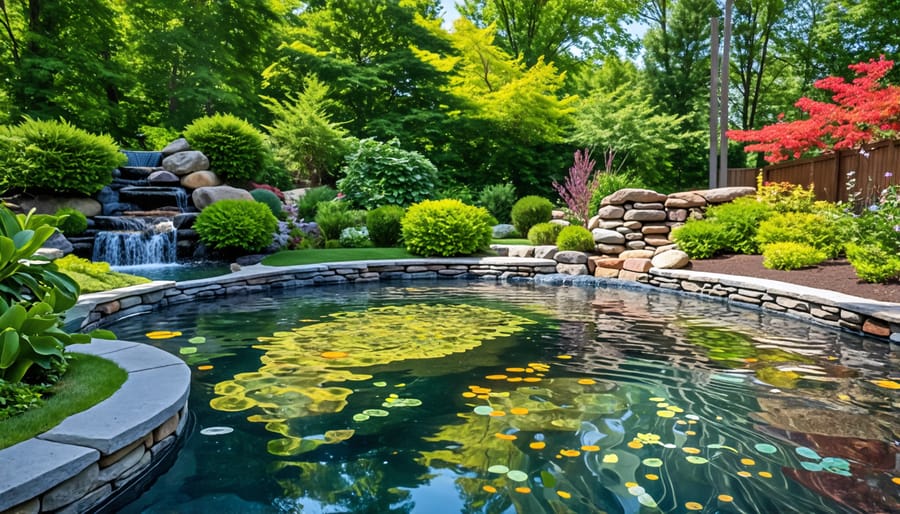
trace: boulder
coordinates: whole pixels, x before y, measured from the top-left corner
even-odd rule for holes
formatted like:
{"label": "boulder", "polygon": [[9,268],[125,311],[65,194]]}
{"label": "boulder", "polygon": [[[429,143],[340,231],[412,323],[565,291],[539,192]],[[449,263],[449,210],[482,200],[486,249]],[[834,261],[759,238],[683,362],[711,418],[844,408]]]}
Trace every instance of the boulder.
{"label": "boulder", "polygon": [[540,245],[534,247],[534,258],[553,259],[558,251],[557,247],[554,245]]}
{"label": "boulder", "polygon": [[621,207],[617,205],[607,205],[599,209],[598,214],[599,218],[604,220],[611,219],[620,219],[624,216],[625,210]]}
{"label": "boulder", "polygon": [[640,240],[635,240],[626,242],[626,248],[629,250],[637,250],[644,249],[647,245],[646,241]]}
{"label": "boulder", "polygon": [[61,251],[65,255],[73,252],[74,250],[72,243],[62,234],[57,232],[43,243],[43,248],[54,249]]}
{"label": "boulder", "polygon": [[237,199],[241,200],[254,201],[253,198],[248,191],[228,186],[215,186],[211,187],[204,187],[194,190],[191,196],[192,201],[196,208],[202,210],[208,206],[218,201],[228,199]]}
{"label": "boulder", "polygon": [[180,181],[182,186],[188,189],[198,189],[202,187],[212,187],[221,185],[223,182],[220,177],[211,171],[202,170],[200,171],[196,171],[183,176]]}
{"label": "boulder", "polygon": [[618,220],[607,220],[601,221],[598,228],[605,229],[614,229],[623,226],[624,222],[620,219]]}
{"label": "boulder", "polygon": [[687,209],[675,208],[677,209],[672,209],[668,211],[668,220],[677,222],[681,222],[685,221],[688,217],[689,212]]}
{"label": "boulder", "polygon": [[618,270],[622,269],[622,266],[625,260],[621,258],[614,258],[598,256],[593,256],[589,259],[592,267],[597,268],[602,268]]}
{"label": "boulder", "polygon": [[511,257],[526,258],[530,258],[534,256],[534,247],[529,245],[508,245],[508,256]]}
{"label": "boulder", "polygon": [[655,225],[646,225],[641,228],[641,232],[646,235],[663,234],[668,234],[670,231],[670,227],[666,225],[662,224],[657,224]]}
{"label": "boulder", "polygon": [[596,252],[607,255],[617,255],[626,250],[625,246],[623,245],[598,244],[596,247]]}
{"label": "boulder", "polygon": [[636,202],[647,203],[666,202],[667,196],[651,190],[643,189],[625,188],[603,198],[601,202],[601,206],[612,205],[621,205],[627,202]]}
{"label": "boulder", "polygon": [[588,222],[587,229],[592,230],[596,228],[599,228],[601,220],[600,216],[598,215],[590,218]]}
{"label": "boulder", "polygon": [[177,153],[190,151],[191,148],[188,142],[185,138],[179,138],[169,143],[169,144],[161,150],[162,155],[166,157]]}
{"label": "boulder", "polygon": [[593,276],[599,278],[603,278],[614,279],[618,278],[620,270],[618,269],[610,268],[596,267],[593,272]]}
{"label": "boulder", "polygon": [[182,213],[175,216],[173,220],[173,224],[174,228],[179,230],[184,229],[188,229],[192,227],[199,213]]}
{"label": "boulder", "polygon": [[19,205],[23,211],[28,213],[33,207],[38,214],[53,214],[61,208],[71,208],[79,211],[87,217],[91,217],[100,215],[102,211],[102,207],[100,203],[92,198],[55,196],[41,194],[31,198],[22,197],[12,200]]}
{"label": "boulder", "polygon": [[633,206],[634,209],[647,210],[661,210],[665,208],[664,204],[660,202],[647,203],[639,202],[635,202]]}
{"label": "boulder", "polygon": [[573,251],[558,251],[553,258],[559,263],[568,264],[585,264],[588,260],[588,255],[583,252]]}
{"label": "boulder", "polygon": [[602,244],[619,245],[624,244],[625,240],[625,236],[617,231],[597,228],[592,231],[593,238],[596,243]]}
{"label": "boulder", "polygon": [[669,195],[665,203],[665,207],[668,209],[678,208],[683,209],[694,207],[701,207],[706,205],[706,198],[695,192],[677,192]]}
{"label": "boulder", "polygon": [[557,273],[569,275],[588,275],[588,268],[586,264],[572,264],[558,263],[556,269]]}
{"label": "boulder", "polygon": [[492,237],[496,239],[502,239],[507,237],[515,231],[515,227],[510,224],[497,224],[492,229]]}
{"label": "boulder", "polygon": [[642,259],[649,259],[653,257],[654,252],[650,250],[627,250],[618,255],[619,259],[637,258]]}
{"label": "boulder", "polygon": [[701,191],[697,191],[697,194],[703,196],[708,203],[713,204],[723,203],[732,201],[737,198],[756,194],[756,190],[754,187],[746,186],[739,187],[729,187],[719,188]]}
{"label": "boulder", "polygon": [[177,185],[179,182],[179,177],[173,173],[163,170],[159,170],[151,173],[147,178],[149,184],[156,186],[156,185],[163,186]]}
{"label": "boulder", "polygon": [[208,170],[210,166],[209,160],[205,155],[198,151],[186,151],[173,154],[167,157],[163,160],[162,165],[165,169],[179,176],[183,176],[196,171]]}
{"label": "boulder", "polygon": [[625,259],[623,264],[622,269],[626,271],[630,271],[636,273],[647,273],[652,266],[650,259],[638,258],[628,258],[630,259]]}
{"label": "boulder", "polygon": [[647,210],[633,209],[626,212],[624,216],[624,221],[639,221],[643,222],[648,221],[664,221],[667,216],[665,210]]}
{"label": "boulder", "polygon": [[678,269],[686,267],[690,262],[690,258],[685,252],[678,250],[670,250],[661,253],[653,257],[651,261],[653,267],[661,269]]}
{"label": "boulder", "polygon": [[641,221],[629,220],[631,221],[624,222],[623,227],[630,230],[639,230],[643,227],[643,223],[639,222]]}
{"label": "boulder", "polygon": [[664,246],[672,244],[672,241],[666,237],[658,235],[648,235],[643,239],[647,245],[656,246],[654,247]]}

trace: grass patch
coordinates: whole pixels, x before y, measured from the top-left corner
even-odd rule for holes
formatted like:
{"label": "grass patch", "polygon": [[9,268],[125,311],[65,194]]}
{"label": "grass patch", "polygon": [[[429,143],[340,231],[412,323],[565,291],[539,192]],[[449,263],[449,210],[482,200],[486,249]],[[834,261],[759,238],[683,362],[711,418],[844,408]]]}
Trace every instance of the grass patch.
{"label": "grass patch", "polygon": [[262,264],[272,266],[286,266],[334,262],[391,259],[410,259],[420,257],[411,254],[403,248],[335,248],[333,249],[312,249],[280,251],[263,259]]}
{"label": "grass patch", "polygon": [[490,244],[513,245],[534,245],[528,239],[524,238],[508,238],[506,239],[492,239]]}
{"label": "grass patch", "polygon": [[28,411],[0,422],[0,450],[31,438],[52,428],[69,416],[87,409],[109,397],[120,388],[127,378],[127,373],[113,362],[96,356],[73,353],[67,354],[71,356],[70,366],[59,382],[52,387],[50,396],[45,399],[43,406]]}

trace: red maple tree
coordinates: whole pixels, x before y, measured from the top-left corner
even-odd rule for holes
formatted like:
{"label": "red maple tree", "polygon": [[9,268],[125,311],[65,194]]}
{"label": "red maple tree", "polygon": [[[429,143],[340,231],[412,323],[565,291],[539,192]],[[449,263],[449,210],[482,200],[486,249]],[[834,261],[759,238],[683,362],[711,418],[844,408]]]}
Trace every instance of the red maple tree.
{"label": "red maple tree", "polygon": [[833,104],[802,97],[794,105],[807,114],[806,118],[788,122],[782,121],[784,114],[779,114],[779,122],[756,130],[731,130],[727,132],[728,137],[737,141],[757,143],[744,147],[746,152],[764,152],[766,162],[776,163],[792,157],[797,158],[810,149],[817,148],[822,150],[852,148],[878,139],[882,139],[900,131],[900,87],[880,83],[886,73],[892,69],[894,62],[881,56],[879,60],[874,59],[849,66],[858,76],[849,82],[840,77],[829,77],[816,81],[814,85],[817,89],[832,92]]}

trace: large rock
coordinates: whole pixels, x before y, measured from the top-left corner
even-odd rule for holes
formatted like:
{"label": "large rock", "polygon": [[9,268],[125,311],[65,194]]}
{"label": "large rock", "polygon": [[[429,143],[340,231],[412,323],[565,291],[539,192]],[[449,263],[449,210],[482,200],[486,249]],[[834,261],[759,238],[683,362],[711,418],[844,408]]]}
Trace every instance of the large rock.
{"label": "large rock", "polygon": [[534,257],[544,259],[553,259],[558,251],[558,248],[554,245],[539,245],[534,247]]}
{"label": "large rock", "polygon": [[205,155],[198,151],[186,151],[173,154],[167,157],[163,160],[162,165],[165,169],[179,176],[183,176],[196,171],[208,170],[210,166],[209,160]]}
{"label": "large rock", "polygon": [[755,195],[757,190],[754,187],[744,186],[740,187],[728,187],[699,191],[695,192],[704,197],[708,203],[713,204],[723,203],[732,201],[737,198],[745,196]]}
{"label": "large rock", "polygon": [[161,150],[162,156],[169,156],[177,153],[190,151],[191,148],[188,142],[185,138],[178,138],[170,143],[164,148]]}
{"label": "large rock", "polygon": [[151,173],[147,178],[149,185],[155,185],[166,186],[177,185],[179,182],[179,177],[171,172],[163,170],[159,170]]}
{"label": "large rock", "polygon": [[499,224],[492,227],[492,237],[496,239],[502,239],[507,237],[515,231],[515,227],[510,224]]}
{"label": "large rock", "polygon": [[667,216],[666,211],[662,210],[645,210],[633,209],[626,212],[624,216],[624,221],[639,221],[643,222],[648,221],[664,221]]}
{"label": "large rock", "polygon": [[628,250],[619,254],[618,258],[621,259],[637,258],[640,259],[648,259],[653,258],[654,252],[650,250]]}
{"label": "large rock", "polygon": [[91,217],[100,215],[102,211],[102,207],[99,202],[91,198],[42,195],[38,195],[32,198],[19,198],[14,200],[27,214],[33,207],[38,214],[53,214],[61,208],[71,208],[79,211],[87,217]]}
{"label": "large rock", "polygon": [[600,208],[598,212],[599,218],[604,220],[615,219],[621,219],[625,212],[624,208],[617,205],[608,205]]}
{"label": "large rock", "polygon": [[223,181],[218,175],[211,171],[202,170],[200,171],[196,171],[183,176],[180,182],[182,186],[188,189],[198,189],[202,187],[212,187],[222,185]]}
{"label": "large rock", "polygon": [[592,230],[596,228],[599,228],[601,219],[599,215],[595,216],[594,216],[589,219],[587,229]]}
{"label": "large rock", "polygon": [[72,253],[74,250],[72,243],[62,234],[57,232],[48,239],[47,239],[43,245],[44,248],[57,249],[61,251],[65,255]]}
{"label": "large rock", "polygon": [[182,213],[175,216],[173,220],[173,224],[174,228],[179,230],[191,228],[196,220],[198,213]]}
{"label": "large rock", "polygon": [[690,258],[685,252],[678,250],[672,250],[663,252],[653,257],[651,261],[654,268],[665,269],[678,269],[686,267],[690,262]]}
{"label": "large rock", "polygon": [[596,243],[615,245],[620,245],[625,243],[625,236],[617,231],[597,228],[592,231],[593,238]]}
{"label": "large rock", "polygon": [[645,203],[666,202],[667,196],[651,190],[643,189],[625,188],[605,197],[601,202],[601,206],[612,205],[621,205],[627,202],[638,202]]}
{"label": "large rock", "polygon": [[211,187],[204,187],[194,190],[191,196],[193,202],[196,208],[202,210],[215,202],[227,199],[235,199],[253,201],[253,198],[248,191],[228,186],[215,186]]}
{"label": "large rock", "polygon": [[625,245],[598,244],[596,247],[596,252],[606,255],[617,255],[626,250]]}
{"label": "large rock", "polygon": [[568,264],[584,264],[588,262],[588,256],[585,252],[571,251],[558,251],[553,258],[559,263]]}
{"label": "large rock", "polygon": [[558,263],[556,269],[557,273],[569,275],[588,275],[588,266],[585,264],[572,264]]}
{"label": "large rock", "polygon": [[706,198],[695,192],[677,192],[669,195],[665,203],[665,207],[669,209],[676,208],[682,208],[701,207],[706,205]]}

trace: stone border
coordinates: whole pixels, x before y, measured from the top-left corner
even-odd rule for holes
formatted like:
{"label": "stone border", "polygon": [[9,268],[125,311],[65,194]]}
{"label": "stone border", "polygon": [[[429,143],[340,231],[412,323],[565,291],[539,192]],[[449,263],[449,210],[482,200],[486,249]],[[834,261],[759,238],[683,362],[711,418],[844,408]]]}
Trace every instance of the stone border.
{"label": "stone border", "polygon": [[52,429],[36,437],[0,451],[0,512],[35,513],[52,511],[60,513],[83,512],[97,506],[139,478],[154,464],[166,456],[175,446],[176,439],[182,435],[187,421],[187,405],[190,382],[190,370],[184,362],[169,353],[143,344],[95,339],[90,344],[68,347],[69,352],[96,355],[112,361],[124,369],[129,375],[122,387],[108,399],[67,419]]}

